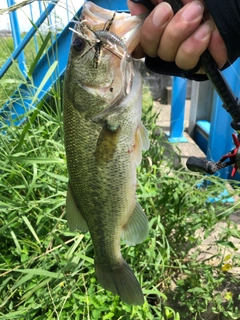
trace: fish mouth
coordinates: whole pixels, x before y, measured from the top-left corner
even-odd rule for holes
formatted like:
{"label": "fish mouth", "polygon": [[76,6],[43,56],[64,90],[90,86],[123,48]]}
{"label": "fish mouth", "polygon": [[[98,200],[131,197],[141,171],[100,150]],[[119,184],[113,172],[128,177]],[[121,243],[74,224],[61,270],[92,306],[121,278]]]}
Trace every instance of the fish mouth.
{"label": "fish mouth", "polygon": [[124,41],[128,53],[131,53],[140,42],[140,29],[143,23],[145,16],[132,16],[128,13],[121,12],[121,13],[116,12],[106,9],[100,7],[90,1],[84,3],[81,15],[81,21],[87,24],[90,29],[95,32],[101,30],[108,30],[115,34]]}

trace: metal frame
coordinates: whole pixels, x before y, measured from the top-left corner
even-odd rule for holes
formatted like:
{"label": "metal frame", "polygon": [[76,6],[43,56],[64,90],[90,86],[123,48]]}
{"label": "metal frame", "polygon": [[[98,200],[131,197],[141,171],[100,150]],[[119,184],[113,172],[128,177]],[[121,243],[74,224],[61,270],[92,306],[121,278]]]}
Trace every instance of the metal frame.
{"label": "metal frame", "polygon": [[[210,83],[206,82],[207,83],[194,84],[192,94],[191,101],[190,132],[196,142],[206,154],[208,160],[218,161],[222,156],[230,151],[233,147],[232,134],[234,131],[231,127],[232,118],[231,117],[222,106],[222,102],[218,95],[214,90]],[[236,96],[240,96],[240,80],[238,74],[240,74],[240,58],[234,64],[223,71],[224,76],[236,95]],[[231,166],[218,171],[219,176],[224,179],[232,179],[230,175],[231,171]],[[240,181],[240,175],[236,174],[235,179]]]}
{"label": "metal frame", "polygon": [[[1,116],[5,119],[5,123],[8,124],[20,125],[25,119],[26,112],[35,107],[47,93],[60,77],[62,77],[66,69],[68,57],[71,42],[72,32],[68,29],[74,27],[74,22],[71,20],[61,33],[45,55],[41,58],[32,74],[32,80],[27,79],[28,83],[22,84],[19,87],[12,97],[11,102],[7,102],[0,111]],[[18,47],[14,51],[10,59],[9,58],[0,71],[0,77],[6,72],[13,62],[12,59],[16,59],[31,38],[36,33],[36,28],[31,28]],[[49,69],[55,61],[58,61],[58,65],[51,77],[47,80],[42,89],[38,94],[35,101],[33,103],[32,98],[36,93],[38,88]],[[36,22],[36,26],[39,27],[54,8],[57,3],[49,5]],[[79,16],[81,9],[81,7],[77,13]]]}
{"label": "metal frame", "polygon": [[[42,26],[41,25],[54,8],[57,3],[56,0],[52,0],[53,3],[49,4],[47,8],[43,12],[38,19],[35,24],[36,28],[32,27],[22,40],[18,43],[18,45],[15,49],[12,54],[2,67],[0,70],[0,79],[4,75],[12,64],[14,60],[15,60],[22,54],[23,50],[33,36],[36,32],[38,27]],[[17,16],[15,15],[16,22],[15,20],[12,27],[12,31],[16,34],[16,37],[19,37],[20,33],[19,30],[19,26],[17,20]],[[10,15],[10,17],[12,13],[17,13],[13,11]],[[12,2],[13,4],[12,0],[7,0]],[[13,36],[14,38],[14,33]],[[25,59],[24,62],[25,64]]]}

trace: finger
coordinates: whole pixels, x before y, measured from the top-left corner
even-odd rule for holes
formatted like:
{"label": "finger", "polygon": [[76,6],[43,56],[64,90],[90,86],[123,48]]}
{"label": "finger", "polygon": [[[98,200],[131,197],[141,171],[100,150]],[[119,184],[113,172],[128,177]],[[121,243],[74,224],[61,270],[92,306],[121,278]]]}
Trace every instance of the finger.
{"label": "finger", "polygon": [[228,56],[227,54],[227,50],[224,42],[222,38],[219,33],[219,31],[215,28],[212,33],[210,42],[208,48],[209,51],[212,56],[216,62],[219,68],[221,68],[226,64]]}
{"label": "finger", "polygon": [[198,28],[192,35],[192,36],[185,40],[179,48],[176,55],[175,61],[178,67],[183,68],[181,69],[188,70],[194,68],[197,64],[201,55],[207,48],[209,44],[211,38],[211,34],[214,28],[214,24],[210,21],[206,21],[201,25]]}
{"label": "finger", "polygon": [[141,45],[146,54],[152,57],[156,57],[160,39],[165,27],[172,17],[173,16],[173,12],[171,7],[168,3],[164,2],[156,6],[156,7],[146,19],[141,29],[141,33],[140,38]]}
{"label": "finger", "polygon": [[[129,10],[132,16],[133,15],[138,15],[149,11],[144,5],[138,4],[135,3],[129,0],[127,2],[127,3]],[[144,57],[145,55],[144,51],[141,45],[139,44],[134,50],[132,53],[132,56],[137,59],[140,59]]]}
{"label": "finger", "polygon": [[189,37],[193,34],[200,24],[202,20],[203,16],[204,8],[201,2],[197,1],[192,1],[185,5],[172,19],[167,26],[162,35],[160,44],[158,50],[158,54],[163,60],[168,61],[174,61],[178,50],[181,44]]}
{"label": "finger", "polygon": [[149,11],[145,6],[141,4],[137,4],[129,0],[128,0],[127,4],[130,12],[132,16],[133,15],[138,15]]}

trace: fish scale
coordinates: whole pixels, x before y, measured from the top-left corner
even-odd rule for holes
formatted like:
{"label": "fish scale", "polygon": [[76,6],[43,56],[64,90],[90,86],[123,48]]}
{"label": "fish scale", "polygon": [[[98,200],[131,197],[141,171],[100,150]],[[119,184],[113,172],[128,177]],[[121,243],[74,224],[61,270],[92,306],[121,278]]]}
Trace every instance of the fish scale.
{"label": "fish scale", "polygon": [[[74,33],[64,83],[64,127],[65,143],[69,181],[66,205],[66,213],[69,226],[72,230],[89,231],[93,242],[94,250],[94,264],[97,278],[103,287],[120,296],[122,300],[130,304],[142,304],[144,300],[141,288],[133,272],[121,255],[120,246],[121,237],[127,244],[133,245],[143,242],[148,234],[148,221],[141,207],[136,200],[136,167],[141,162],[142,150],[147,150],[149,144],[147,132],[141,121],[142,80],[128,51],[127,37],[121,40],[124,33],[136,39],[142,22],[138,17],[134,19],[127,14],[116,13],[109,31],[103,29],[106,21],[112,18],[113,13],[108,10],[102,9],[90,2],[86,2],[83,7],[82,15]],[[107,49],[102,42],[101,55],[96,68],[96,53],[94,44],[99,40],[95,36],[97,31],[107,43]],[[81,22],[82,18],[85,22],[91,19],[96,23],[91,25],[92,31]],[[122,26],[119,22],[119,14],[122,19]],[[110,31],[113,26],[116,36]],[[113,25],[118,19],[118,26]],[[107,20],[103,20],[102,14]]]}

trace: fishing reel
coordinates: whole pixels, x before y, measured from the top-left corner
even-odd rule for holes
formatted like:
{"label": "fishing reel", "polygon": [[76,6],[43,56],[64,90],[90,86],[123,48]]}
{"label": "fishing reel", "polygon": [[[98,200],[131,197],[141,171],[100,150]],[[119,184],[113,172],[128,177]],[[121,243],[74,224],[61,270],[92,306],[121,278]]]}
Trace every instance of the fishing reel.
{"label": "fishing reel", "polygon": [[237,171],[240,166],[240,141],[237,135],[236,134],[232,134],[233,139],[235,146],[235,148],[225,155],[222,156],[220,160],[216,162],[214,161],[198,158],[193,156],[188,158],[186,165],[188,169],[194,172],[201,172],[209,174],[213,174],[220,170],[221,169],[225,168],[231,165],[235,165],[234,166],[231,173],[231,178],[232,176],[233,178]]}

